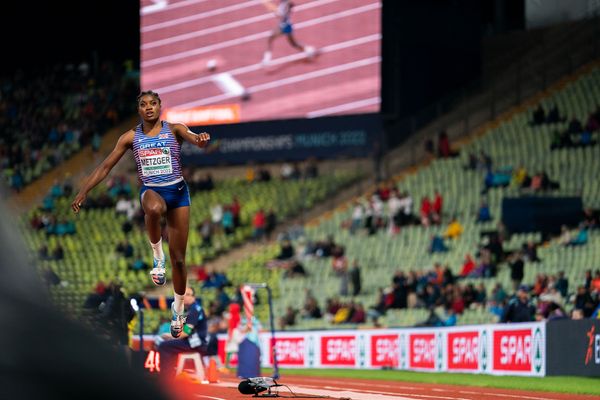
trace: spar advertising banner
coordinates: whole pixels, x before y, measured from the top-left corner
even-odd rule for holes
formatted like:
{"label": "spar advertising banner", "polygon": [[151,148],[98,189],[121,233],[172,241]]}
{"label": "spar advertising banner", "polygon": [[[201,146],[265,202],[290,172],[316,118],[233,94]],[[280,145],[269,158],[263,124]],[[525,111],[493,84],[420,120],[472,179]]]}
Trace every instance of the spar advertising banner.
{"label": "spar advertising banner", "polygon": [[[429,328],[313,331],[305,332],[277,332],[274,341],[269,332],[260,333],[261,363],[262,367],[272,367],[275,355],[280,368],[337,368],[380,369],[385,368],[433,372],[453,372],[507,375],[546,376],[546,323],[523,323],[453,327],[445,328]],[[600,338],[594,331],[591,348],[587,357],[590,368],[594,368],[595,362],[600,359]],[[570,347],[564,347],[567,352]]]}

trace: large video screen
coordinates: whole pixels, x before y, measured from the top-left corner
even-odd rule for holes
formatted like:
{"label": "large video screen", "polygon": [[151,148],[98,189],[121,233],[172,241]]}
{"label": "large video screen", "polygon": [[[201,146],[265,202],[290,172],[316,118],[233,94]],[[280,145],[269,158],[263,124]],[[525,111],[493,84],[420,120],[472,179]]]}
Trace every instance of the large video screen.
{"label": "large video screen", "polygon": [[141,89],[157,91],[161,95],[165,120],[196,125],[221,124],[263,120],[315,117],[379,112],[380,106],[380,82],[381,0],[141,0]]}

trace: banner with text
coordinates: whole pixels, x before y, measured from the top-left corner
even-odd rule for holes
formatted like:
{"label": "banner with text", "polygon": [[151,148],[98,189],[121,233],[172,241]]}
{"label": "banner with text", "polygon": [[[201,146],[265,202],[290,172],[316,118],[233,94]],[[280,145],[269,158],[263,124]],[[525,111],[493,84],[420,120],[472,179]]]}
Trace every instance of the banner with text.
{"label": "banner with text", "polygon": [[181,153],[183,165],[202,165],[245,164],[250,161],[261,162],[298,161],[313,157],[320,159],[328,159],[342,157],[362,157],[369,156],[376,141],[380,141],[382,129],[379,115],[368,114],[364,115],[281,121],[273,121],[228,125],[216,125],[208,127],[196,127],[191,129],[198,133],[205,131],[211,134],[211,142],[204,150],[184,142]]}
{"label": "banner with text", "polygon": [[[546,344],[546,323],[523,323],[518,324],[479,325],[443,328],[425,328],[366,330],[341,330],[298,332],[277,332],[274,347],[270,333],[264,332],[260,335],[261,361],[262,367],[272,367],[276,355],[279,368],[339,368],[378,369],[382,368],[437,372],[481,373],[499,375],[545,376],[547,359]],[[600,343],[600,339],[594,333],[589,357],[591,367],[599,354],[594,344]],[[224,357],[222,346],[220,342],[220,355]],[[221,342],[226,338],[219,336]]]}

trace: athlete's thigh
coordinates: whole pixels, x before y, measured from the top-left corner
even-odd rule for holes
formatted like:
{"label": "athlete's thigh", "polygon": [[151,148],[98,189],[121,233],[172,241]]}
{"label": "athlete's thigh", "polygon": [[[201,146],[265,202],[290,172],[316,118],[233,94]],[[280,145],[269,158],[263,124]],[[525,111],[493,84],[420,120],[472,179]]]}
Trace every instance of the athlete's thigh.
{"label": "athlete's thigh", "polygon": [[167,211],[167,226],[169,237],[169,246],[175,250],[186,252],[185,251],[187,243],[189,228],[190,206],[185,206],[172,209]]}
{"label": "athlete's thigh", "polygon": [[165,213],[167,209],[166,203],[164,199],[158,193],[151,189],[146,189],[142,195],[141,201],[144,212],[147,213],[150,211],[158,209],[162,215]]}

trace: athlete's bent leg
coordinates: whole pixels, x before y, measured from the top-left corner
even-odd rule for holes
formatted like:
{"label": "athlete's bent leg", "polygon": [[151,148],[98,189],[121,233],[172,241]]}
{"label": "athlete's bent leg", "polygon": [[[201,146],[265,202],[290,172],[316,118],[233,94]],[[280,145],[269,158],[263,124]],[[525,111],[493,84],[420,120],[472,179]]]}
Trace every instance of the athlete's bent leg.
{"label": "athlete's bent leg", "polygon": [[142,195],[142,205],[145,215],[145,224],[148,235],[153,251],[153,255],[154,261],[151,276],[154,283],[158,285],[164,285],[166,281],[165,258],[162,248],[161,231],[161,216],[165,213],[167,208],[164,199],[158,193],[148,188]]}

